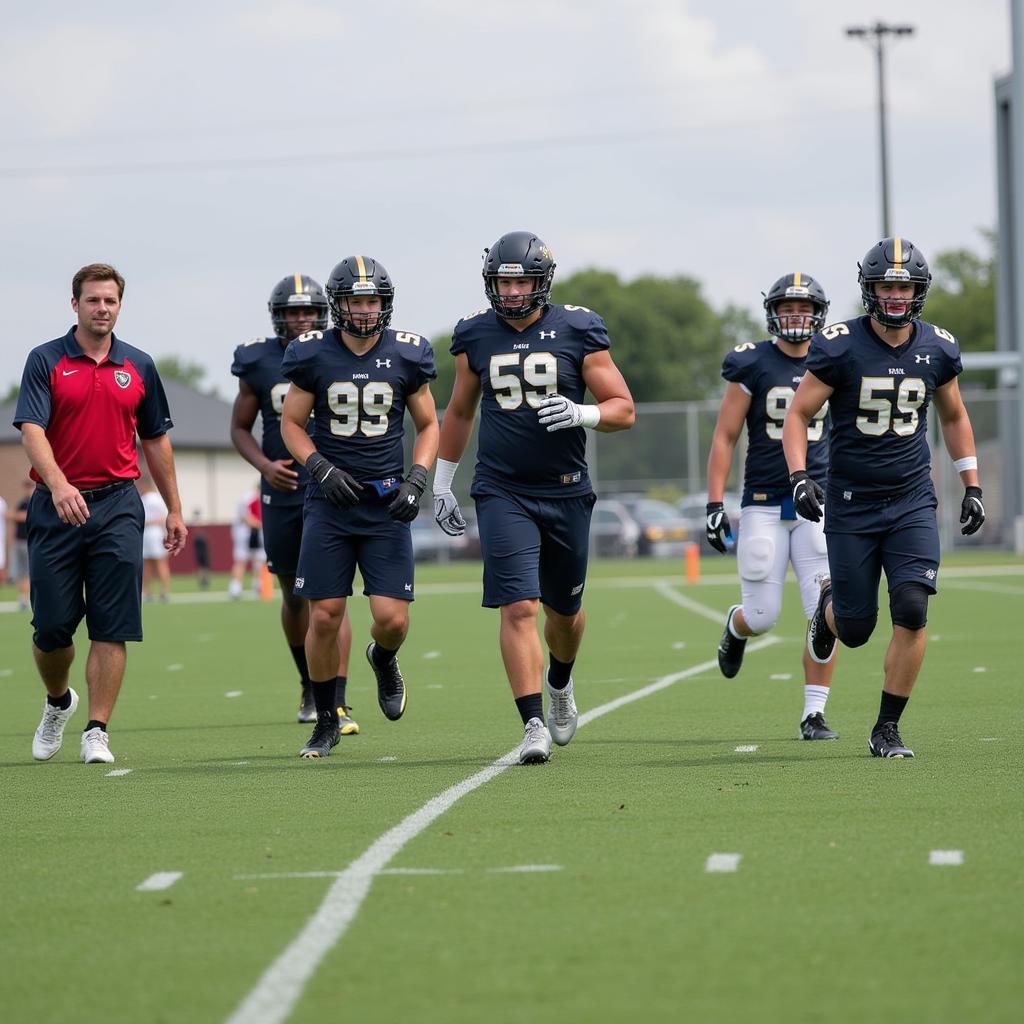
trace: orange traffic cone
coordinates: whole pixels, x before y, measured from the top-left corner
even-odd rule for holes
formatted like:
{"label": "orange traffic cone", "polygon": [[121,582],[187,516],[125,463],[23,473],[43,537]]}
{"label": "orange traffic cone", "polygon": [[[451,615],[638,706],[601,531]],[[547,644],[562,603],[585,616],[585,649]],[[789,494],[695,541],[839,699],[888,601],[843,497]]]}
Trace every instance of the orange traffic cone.
{"label": "orange traffic cone", "polygon": [[272,600],[274,596],[274,583],[273,576],[265,562],[261,564],[259,596],[261,600],[266,601]]}
{"label": "orange traffic cone", "polygon": [[695,543],[688,543],[685,549],[685,564],[686,580],[688,583],[695,584],[699,582],[700,574],[699,544]]}

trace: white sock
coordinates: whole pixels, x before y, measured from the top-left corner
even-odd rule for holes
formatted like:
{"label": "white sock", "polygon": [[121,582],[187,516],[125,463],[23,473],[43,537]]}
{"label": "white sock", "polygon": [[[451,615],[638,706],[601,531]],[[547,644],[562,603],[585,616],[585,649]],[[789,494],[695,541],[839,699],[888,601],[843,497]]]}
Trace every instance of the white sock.
{"label": "white sock", "polygon": [[738,633],[733,624],[733,620],[737,610],[736,608],[730,615],[728,621],[728,629],[731,635],[735,638],[741,640],[749,639],[749,638]]}
{"label": "white sock", "polygon": [[802,721],[812,714],[824,712],[829,693],[829,687],[818,685],[808,684],[804,687],[805,699]]}

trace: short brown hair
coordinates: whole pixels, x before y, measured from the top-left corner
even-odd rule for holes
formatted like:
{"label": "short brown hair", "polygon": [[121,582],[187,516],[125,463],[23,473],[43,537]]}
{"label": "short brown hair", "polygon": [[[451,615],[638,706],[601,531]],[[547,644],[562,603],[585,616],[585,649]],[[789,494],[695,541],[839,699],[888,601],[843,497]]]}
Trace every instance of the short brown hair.
{"label": "short brown hair", "polygon": [[116,282],[119,292],[119,299],[123,297],[125,283],[124,279],[114,267],[107,264],[95,263],[84,266],[74,275],[72,283],[72,293],[75,300],[80,300],[83,283],[88,280],[112,280]]}

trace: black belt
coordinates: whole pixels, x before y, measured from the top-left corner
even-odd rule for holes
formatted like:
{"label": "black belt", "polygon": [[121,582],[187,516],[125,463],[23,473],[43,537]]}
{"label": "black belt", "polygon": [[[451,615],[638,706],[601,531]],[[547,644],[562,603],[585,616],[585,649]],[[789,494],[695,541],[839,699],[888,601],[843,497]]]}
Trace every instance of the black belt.
{"label": "black belt", "polygon": [[[98,501],[111,495],[134,482],[130,479],[124,479],[105,485],[88,489],[79,489],[79,493],[87,502],[92,501]],[[46,493],[51,493],[48,487],[40,482],[36,487]]]}

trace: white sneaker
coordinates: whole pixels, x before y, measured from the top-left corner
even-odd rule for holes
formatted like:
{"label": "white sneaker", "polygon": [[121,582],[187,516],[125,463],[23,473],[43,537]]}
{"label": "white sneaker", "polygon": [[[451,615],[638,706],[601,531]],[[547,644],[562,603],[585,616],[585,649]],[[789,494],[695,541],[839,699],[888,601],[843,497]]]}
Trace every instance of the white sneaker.
{"label": "white sneaker", "polygon": [[77,709],[79,701],[76,691],[70,689],[71,703],[66,710],[59,709],[45,702],[43,716],[33,738],[32,753],[36,760],[48,760],[58,752],[62,745],[64,727]]}
{"label": "white sneaker", "polygon": [[551,736],[541,719],[533,717],[525,725],[524,737],[519,754],[519,764],[538,764],[547,762],[550,756],[551,744]]}
{"label": "white sneaker", "polygon": [[571,677],[566,687],[560,690],[551,687],[546,674],[545,677],[545,687],[548,697],[547,725],[554,743],[562,746],[567,745],[573,737],[578,723],[578,713],[573,692],[573,681]]}
{"label": "white sneaker", "polygon": [[107,733],[99,727],[95,727],[82,734],[81,749],[81,759],[83,763],[113,763],[115,759],[114,755],[109,749],[109,738]]}

